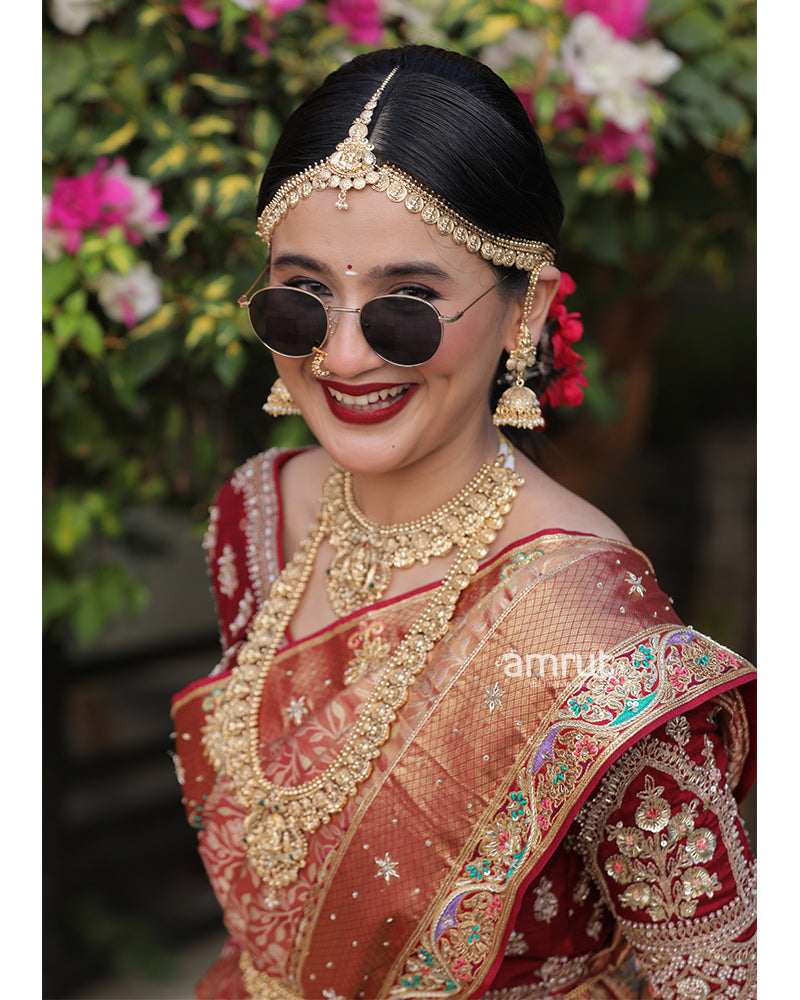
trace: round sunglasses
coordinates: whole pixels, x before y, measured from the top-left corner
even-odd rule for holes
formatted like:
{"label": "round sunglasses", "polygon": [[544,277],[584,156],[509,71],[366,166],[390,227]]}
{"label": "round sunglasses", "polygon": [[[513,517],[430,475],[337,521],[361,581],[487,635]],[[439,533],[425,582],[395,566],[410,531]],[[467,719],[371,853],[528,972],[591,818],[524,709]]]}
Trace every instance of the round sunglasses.
{"label": "round sunglasses", "polygon": [[253,331],[263,344],[278,355],[294,358],[306,357],[322,347],[331,330],[331,319],[333,313],[350,313],[358,315],[362,334],[373,352],[386,362],[401,367],[413,367],[431,361],[441,344],[445,324],[456,322],[476,303],[505,280],[504,276],[453,317],[444,317],[432,303],[412,296],[392,294],[372,298],[358,308],[329,306],[311,292],[287,286],[269,286],[258,291],[250,299],[243,295],[238,304],[247,309]]}

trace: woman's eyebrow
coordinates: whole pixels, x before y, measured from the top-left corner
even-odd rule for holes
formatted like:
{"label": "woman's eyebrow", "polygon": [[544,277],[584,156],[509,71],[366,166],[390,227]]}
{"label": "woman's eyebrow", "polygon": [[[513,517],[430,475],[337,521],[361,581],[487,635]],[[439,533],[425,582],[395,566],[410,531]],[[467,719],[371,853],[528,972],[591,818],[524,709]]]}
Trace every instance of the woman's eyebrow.
{"label": "woman's eyebrow", "polygon": [[407,277],[430,278],[442,281],[452,281],[452,275],[430,261],[411,260],[390,264],[373,266],[367,273],[367,277],[374,279],[381,279],[401,277]]}
{"label": "woman's eyebrow", "polygon": [[324,275],[329,275],[332,273],[330,268],[322,262],[310,256],[297,252],[287,252],[276,255],[272,258],[270,267],[274,268],[279,267],[294,267],[303,270],[312,271]]}

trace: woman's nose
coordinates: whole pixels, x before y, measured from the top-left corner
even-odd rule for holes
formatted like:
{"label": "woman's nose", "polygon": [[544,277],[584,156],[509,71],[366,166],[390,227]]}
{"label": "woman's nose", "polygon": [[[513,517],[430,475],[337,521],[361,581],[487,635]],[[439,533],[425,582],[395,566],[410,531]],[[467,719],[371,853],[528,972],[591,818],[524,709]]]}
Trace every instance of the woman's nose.
{"label": "woman's nose", "polygon": [[352,377],[382,364],[381,360],[370,347],[363,335],[358,308],[332,309],[330,313],[330,327],[323,349],[326,353],[325,366],[331,373],[343,376]]}

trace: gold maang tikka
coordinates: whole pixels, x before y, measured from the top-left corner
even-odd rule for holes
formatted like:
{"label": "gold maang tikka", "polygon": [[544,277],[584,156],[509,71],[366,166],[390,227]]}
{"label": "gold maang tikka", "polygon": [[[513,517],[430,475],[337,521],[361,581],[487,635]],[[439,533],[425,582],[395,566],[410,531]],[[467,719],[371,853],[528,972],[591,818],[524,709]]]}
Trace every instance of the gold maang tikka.
{"label": "gold maang tikka", "polygon": [[491,234],[467,220],[444,201],[403,171],[388,163],[378,164],[374,148],[368,140],[370,121],[387,85],[398,71],[396,66],[387,76],[350,127],[348,135],[328,158],[316,163],[285,181],[261,213],[255,232],[265,244],[270,245],[276,227],[293,207],[317,190],[338,189],[337,208],[348,210],[348,192],[369,187],[378,192],[384,192],[391,201],[405,205],[406,209],[472,253],[478,253],[487,261],[495,265],[538,273],[544,263],[554,263],[555,253],[547,243]]}

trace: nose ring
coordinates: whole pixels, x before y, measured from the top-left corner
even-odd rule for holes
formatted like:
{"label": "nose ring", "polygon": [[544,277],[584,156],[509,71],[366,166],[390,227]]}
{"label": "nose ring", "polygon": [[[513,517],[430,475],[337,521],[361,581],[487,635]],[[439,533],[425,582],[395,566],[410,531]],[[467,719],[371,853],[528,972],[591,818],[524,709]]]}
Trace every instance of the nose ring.
{"label": "nose ring", "polygon": [[319,379],[330,376],[331,372],[322,366],[327,355],[326,352],[315,346],[312,349],[314,356],[311,365],[311,371],[314,376]]}

